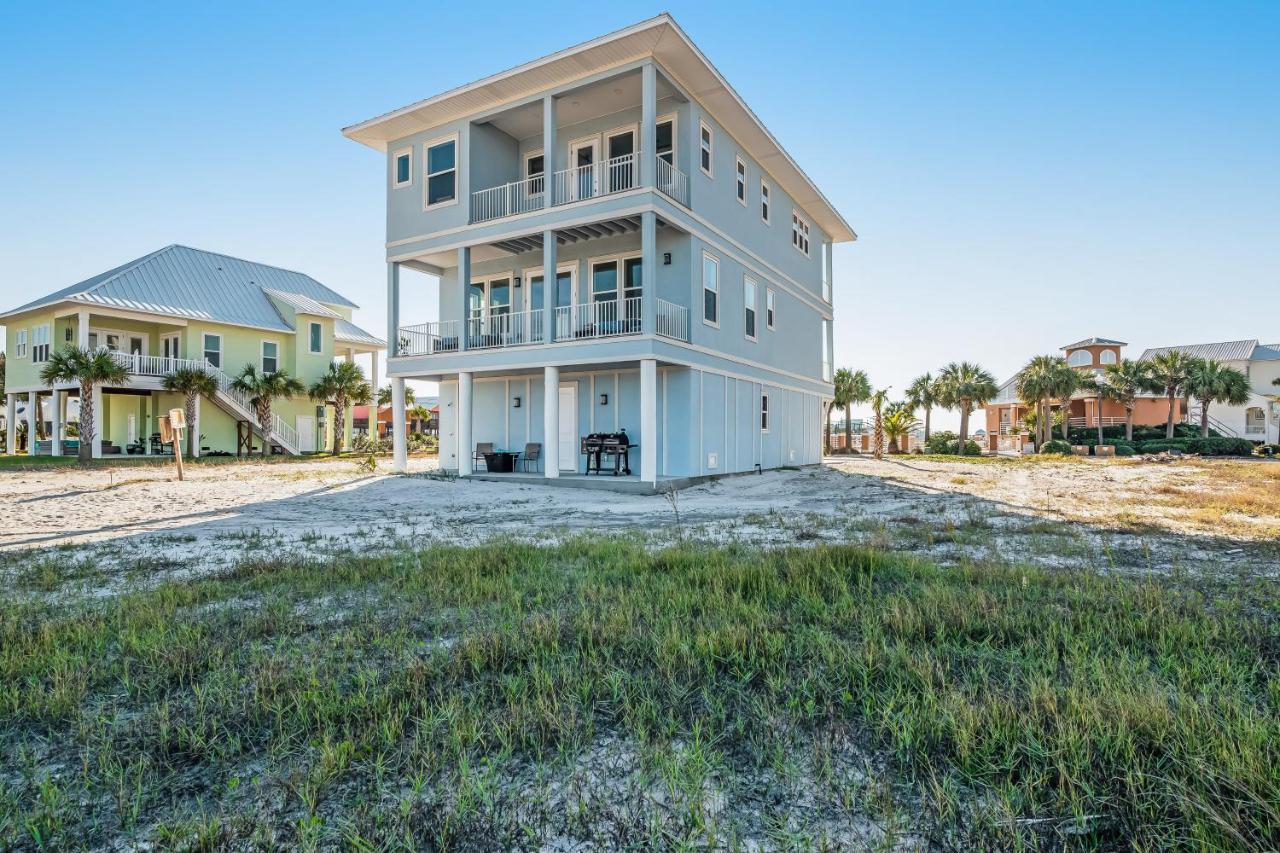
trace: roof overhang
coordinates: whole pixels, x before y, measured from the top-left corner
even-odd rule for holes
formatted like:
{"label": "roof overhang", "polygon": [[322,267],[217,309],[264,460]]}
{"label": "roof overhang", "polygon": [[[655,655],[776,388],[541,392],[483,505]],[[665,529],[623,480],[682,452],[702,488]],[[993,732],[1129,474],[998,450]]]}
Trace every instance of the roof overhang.
{"label": "roof overhang", "polygon": [[494,110],[614,68],[652,57],[677,84],[694,97],[774,179],[835,243],[856,240],[858,236],[721,74],[669,15],[664,14],[343,129],[344,136],[384,153],[392,142],[467,116]]}

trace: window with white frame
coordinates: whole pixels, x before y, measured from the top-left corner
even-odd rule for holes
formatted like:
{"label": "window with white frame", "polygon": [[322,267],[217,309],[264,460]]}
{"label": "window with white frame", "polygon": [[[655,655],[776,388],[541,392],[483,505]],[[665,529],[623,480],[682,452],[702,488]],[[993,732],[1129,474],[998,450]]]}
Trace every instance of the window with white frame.
{"label": "window with white frame", "polygon": [[736,195],[738,202],[744,206],[747,204],[746,193],[746,165],[740,157],[736,157]]}
{"label": "window with white frame", "polygon": [[396,151],[393,155],[393,167],[392,184],[393,188],[403,188],[412,184],[412,148],[405,148]]}
{"label": "window with white frame", "polygon": [[310,322],[309,327],[309,351],[312,353],[321,353],[323,349],[322,330],[322,325],[318,322]]}
{"label": "window with white frame", "polygon": [[424,144],[425,176],[425,208],[456,202],[457,193],[457,136]]}
{"label": "window with white frame", "polygon": [[700,169],[709,177],[713,177],[713,134],[711,129],[704,123],[700,123]]}
{"label": "window with white frame", "polygon": [[704,253],[703,258],[703,272],[704,322],[710,325],[718,325],[718,276],[719,268],[718,259],[711,255]]}
{"label": "window with white frame", "polygon": [[25,358],[28,354],[28,330],[24,329],[16,330],[15,337],[15,349],[14,358]]}
{"label": "window with white frame", "polygon": [[800,216],[794,209],[792,218],[793,226],[792,242],[794,247],[808,257],[810,253],[809,240],[810,228],[809,223]]}
{"label": "window with white frame", "polygon": [[762,393],[760,405],[760,428],[762,432],[769,432],[769,393]]}
{"label": "window with white frame", "polygon": [[760,187],[761,201],[761,218],[764,223],[770,224],[770,189],[768,184],[762,178]]}
{"label": "window with white frame", "polygon": [[50,351],[50,326],[46,324],[32,328],[31,358],[33,363],[42,363],[49,361]]}
{"label": "window with white frame", "polygon": [[1069,365],[1075,367],[1092,365],[1093,361],[1092,354],[1087,350],[1082,350],[1073,351],[1068,357],[1067,361]]}
{"label": "window with white frame", "polygon": [[262,341],[261,366],[261,370],[263,374],[272,374],[278,372],[279,366],[278,361],[279,347],[278,343],[270,341]]}
{"label": "window with white frame", "polygon": [[220,335],[207,333],[203,335],[203,356],[206,361],[215,368],[221,368],[222,340]]}
{"label": "window with white frame", "polygon": [[757,293],[758,287],[756,282],[750,278],[744,276],[744,335],[751,340],[756,340],[757,336]]}
{"label": "window with white frame", "polygon": [[822,337],[821,341],[822,351],[822,373],[823,381],[828,382],[832,381],[831,338],[831,328],[829,320],[823,319],[821,324],[822,330]]}
{"label": "window with white frame", "polygon": [[1108,349],[1100,352],[1099,357],[1099,364],[1105,365],[1114,364],[1117,362],[1117,357],[1115,351]]}
{"label": "window with white frame", "polygon": [[775,292],[771,289],[767,289],[766,294],[766,328],[772,331],[775,327]]}

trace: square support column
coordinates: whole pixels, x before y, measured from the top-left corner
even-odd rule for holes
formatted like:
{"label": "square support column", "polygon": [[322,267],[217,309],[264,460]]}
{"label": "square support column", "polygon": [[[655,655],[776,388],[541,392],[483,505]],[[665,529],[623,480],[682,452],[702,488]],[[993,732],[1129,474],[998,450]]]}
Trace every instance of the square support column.
{"label": "square support column", "polygon": [[82,349],[87,349],[89,345],[89,311],[83,310],[78,312],[77,317],[77,346]]}
{"label": "square support column", "polygon": [[556,134],[555,111],[555,97],[547,94],[543,99],[543,113],[544,197],[543,204],[544,208],[550,208],[554,203],[554,175],[556,171]]}
{"label": "square support column", "polygon": [[640,434],[641,456],[640,477],[642,482],[656,483],[657,473],[658,446],[657,435],[657,362],[653,359],[643,359],[640,363]]}
{"label": "square support column", "polygon": [[461,477],[473,474],[475,446],[473,440],[472,416],[473,412],[473,375],[469,372],[460,372],[458,376],[457,422],[458,472]]}
{"label": "square support column", "polygon": [[641,66],[642,90],[641,96],[642,108],[639,149],[641,157],[640,179],[642,187],[651,187],[655,185],[656,158],[656,121],[657,117],[656,66],[650,61]]}
{"label": "square support column", "polygon": [[387,351],[389,357],[395,356],[398,350],[399,328],[399,301],[400,279],[400,264],[396,262],[389,262],[387,266]]}
{"label": "square support column", "polygon": [[[101,385],[94,385],[91,397],[93,439],[91,443],[91,457],[95,459],[102,458],[103,401],[103,395]],[[81,415],[81,422],[84,420],[82,400]]]}
{"label": "square support column", "polygon": [[37,426],[39,402],[38,392],[31,390],[28,394],[28,400],[26,409],[27,435],[27,454],[34,457],[36,451]]}
{"label": "square support column", "polygon": [[[391,381],[391,393],[393,444],[393,472],[402,474],[407,472],[407,452],[405,404],[405,389],[404,378],[394,377]],[[371,410],[376,414],[376,404],[371,406]]]}
{"label": "square support column", "polygon": [[543,234],[543,280],[544,284],[543,301],[543,343],[549,343],[554,340],[555,328],[555,314],[557,282],[557,242],[555,230],[545,230]]}
{"label": "square support column", "polygon": [[200,431],[199,426],[201,418],[201,406],[202,398],[198,394],[195,399],[194,412],[195,420],[190,426],[188,431],[191,438],[190,453],[190,458],[198,458],[201,454],[201,450]]}
{"label": "square support column", "polygon": [[468,348],[469,318],[469,291],[471,276],[471,252],[470,247],[460,247],[458,251],[458,285],[460,289],[460,304],[461,308],[460,327],[458,338],[460,352]]}
{"label": "square support column", "polygon": [[54,389],[51,396],[52,414],[51,418],[52,436],[52,455],[61,456],[63,451],[62,447],[63,443],[62,437],[63,431],[63,399],[65,395],[63,391]]}
{"label": "square support column", "polygon": [[17,395],[14,393],[7,393],[5,401],[6,423],[6,453],[11,456],[15,454],[16,450],[17,425],[16,416],[16,409]]}
{"label": "square support column", "polygon": [[544,476],[551,478],[558,478],[560,473],[559,444],[559,367],[547,365],[544,369],[544,429],[543,444]]}
{"label": "square support column", "polygon": [[[158,424],[156,416],[157,410],[157,402],[154,392],[149,392],[146,401],[146,410],[147,414],[145,434],[143,437],[144,455],[148,456],[152,455],[150,436],[151,432],[158,432]],[[198,429],[198,422],[195,428]]]}
{"label": "square support column", "polygon": [[642,292],[641,318],[643,333],[654,334],[656,330],[657,305],[656,282],[657,251],[656,242],[656,214],[652,211],[646,211],[641,214]]}

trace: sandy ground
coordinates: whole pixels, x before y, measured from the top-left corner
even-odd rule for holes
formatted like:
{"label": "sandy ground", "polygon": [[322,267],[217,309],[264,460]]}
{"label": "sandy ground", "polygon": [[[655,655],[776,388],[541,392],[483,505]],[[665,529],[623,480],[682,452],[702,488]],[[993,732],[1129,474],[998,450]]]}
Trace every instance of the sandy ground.
{"label": "sandy ground", "polygon": [[410,476],[390,476],[385,461],[373,473],[348,460],[192,466],[182,483],[165,467],[0,472],[0,552],[34,548],[45,554],[91,556],[97,564],[186,573],[226,566],[245,557],[284,551],[319,556],[349,550],[373,552],[402,544],[472,543],[496,536],[551,540],[577,532],[630,532],[661,542],[685,535],[701,541],[741,541],[769,544],[852,541],[919,553],[946,563],[978,559],[1136,571],[1275,572],[1280,560],[1269,519],[1262,518],[1255,536],[1247,521],[1231,525],[1231,535],[1181,521],[1160,496],[1170,484],[1214,483],[1214,468],[1204,464],[1136,465],[1102,461],[1045,463],[1041,460],[973,464],[902,457],[878,461],[858,457],[830,460],[820,467],[735,477],[685,490],[674,499],[527,484],[468,481],[440,477],[433,459],[412,459]]}

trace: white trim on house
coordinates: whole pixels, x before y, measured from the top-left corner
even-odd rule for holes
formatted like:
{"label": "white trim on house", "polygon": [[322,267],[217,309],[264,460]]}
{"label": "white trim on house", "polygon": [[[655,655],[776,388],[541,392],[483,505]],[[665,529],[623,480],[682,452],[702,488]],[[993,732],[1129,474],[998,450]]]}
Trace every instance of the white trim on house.
{"label": "white trim on house", "polygon": [[[407,188],[413,184],[413,146],[398,149],[392,153],[391,170],[391,189]],[[407,177],[403,182],[399,178],[399,162],[402,157],[408,157]]]}
{"label": "white trim on house", "polygon": [[[704,324],[718,329],[720,325],[721,304],[720,269],[720,258],[714,254],[704,249],[702,252],[701,277],[702,304],[700,306],[700,314]],[[714,304],[715,308],[715,316],[711,320],[706,317],[706,295],[708,291],[715,294]],[[715,272],[714,286],[709,288],[707,284],[707,260],[713,261]]]}
{"label": "white trim on house", "polygon": [[[436,210],[459,203],[461,192],[461,179],[462,159],[459,132],[454,132],[422,143],[423,157],[423,211]],[[447,174],[449,170],[453,172],[454,189],[452,198],[434,203],[429,203],[430,183],[431,176]],[[429,171],[430,165],[429,149],[442,145],[448,142],[452,142],[454,146],[454,160],[452,169],[443,169],[433,173]]]}

